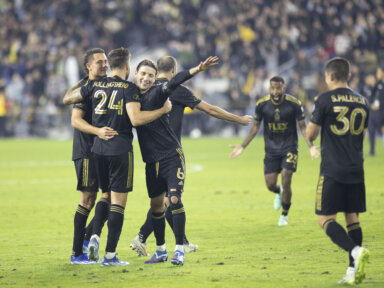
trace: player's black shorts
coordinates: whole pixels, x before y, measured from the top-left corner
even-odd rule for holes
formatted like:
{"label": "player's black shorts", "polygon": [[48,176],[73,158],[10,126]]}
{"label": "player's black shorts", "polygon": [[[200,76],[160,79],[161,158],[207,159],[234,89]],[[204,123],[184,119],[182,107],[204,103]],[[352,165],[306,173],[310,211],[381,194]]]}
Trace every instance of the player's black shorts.
{"label": "player's black shorts", "polygon": [[332,215],[341,212],[351,213],[358,212],[358,213],[366,211],[365,184],[363,183],[354,184],[344,183],[339,182],[328,176],[320,175],[317,187],[316,196],[316,214],[321,215]]}
{"label": "player's black shorts", "polygon": [[122,154],[114,156],[107,156],[95,154],[96,164],[100,185],[102,191],[109,191],[125,193],[132,191],[133,183],[133,173],[134,169],[133,165],[134,161],[133,156],[133,152],[127,152]]}
{"label": "player's black shorts", "polygon": [[171,157],[166,158],[154,163],[146,163],[146,182],[147,186],[148,194],[150,198],[154,198],[160,195],[164,192],[168,193],[173,192],[182,193],[184,185],[185,177],[185,163],[184,156],[181,150],[177,149],[178,153]]}
{"label": "player's black shorts", "polygon": [[283,168],[290,170],[294,172],[296,171],[298,158],[298,154],[297,150],[293,150],[286,153],[278,155],[272,155],[268,153],[266,153],[264,160],[264,174],[276,173],[280,173]]}
{"label": "player's black shorts", "polygon": [[77,178],[77,190],[80,191],[94,192],[98,192],[99,186],[96,169],[94,157],[91,155],[90,157],[86,158],[82,158],[74,160],[74,162]]}

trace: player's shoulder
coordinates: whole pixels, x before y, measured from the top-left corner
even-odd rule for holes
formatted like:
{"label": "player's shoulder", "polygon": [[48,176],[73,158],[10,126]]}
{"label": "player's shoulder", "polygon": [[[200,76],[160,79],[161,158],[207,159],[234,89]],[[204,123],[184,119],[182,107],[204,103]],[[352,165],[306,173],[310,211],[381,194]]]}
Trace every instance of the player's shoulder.
{"label": "player's shoulder", "polygon": [[289,94],[285,94],[285,100],[287,100],[289,102],[293,103],[297,105],[302,106],[302,105],[301,101],[294,96]]}
{"label": "player's shoulder", "polygon": [[271,96],[269,94],[266,96],[261,98],[256,102],[256,106],[259,106],[266,103],[271,100]]}

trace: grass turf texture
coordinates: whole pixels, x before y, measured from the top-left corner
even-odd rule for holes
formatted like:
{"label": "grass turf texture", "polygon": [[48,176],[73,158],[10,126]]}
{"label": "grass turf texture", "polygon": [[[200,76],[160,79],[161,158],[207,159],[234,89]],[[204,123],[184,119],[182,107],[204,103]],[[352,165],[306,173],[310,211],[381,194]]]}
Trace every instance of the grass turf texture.
{"label": "grass turf texture", "polygon": [[[332,243],[318,225],[314,212],[315,192],[318,176],[320,160],[312,161],[304,141],[300,139],[298,170],[293,177],[293,198],[288,227],[277,227],[280,212],[273,209],[274,195],[266,189],[263,176],[264,145],[262,137],[257,137],[238,159],[229,160],[229,144],[241,143],[241,139],[220,139],[216,138],[182,139],[187,163],[187,177],[183,199],[187,213],[187,235],[191,242],[200,245],[197,253],[186,254],[186,261],[184,267],[174,267],[169,263],[150,265],[142,264],[148,257],[139,257],[128,247],[146,216],[149,202],[145,188],[144,167],[135,141],[135,163],[134,192],[129,193],[123,230],[117,250],[121,259],[132,263],[127,267],[110,267],[70,265],[73,230],[73,218],[79,199],[79,192],[75,191],[75,172],[71,159],[72,141],[61,142],[46,140],[2,140],[0,156],[0,228],[0,287],[168,287],[173,286],[198,287],[339,287],[337,281],[342,278],[348,265],[347,254]],[[367,266],[367,277],[360,287],[384,287],[384,230],[383,225],[384,185],[384,145],[377,139],[377,156],[367,158],[365,164],[368,212],[361,215],[360,221],[363,229],[364,244],[371,252],[370,262]],[[168,252],[171,258],[174,247],[174,237],[167,226],[166,237]],[[101,257],[105,248],[107,231],[106,225],[101,238]],[[152,234],[148,240],[148,251],[153,254],[155,247],[154,238]],[[339,215],[338,221],[344,225],[343,216]],[[368,144],[366,140],[365,147],[367,152]]]}

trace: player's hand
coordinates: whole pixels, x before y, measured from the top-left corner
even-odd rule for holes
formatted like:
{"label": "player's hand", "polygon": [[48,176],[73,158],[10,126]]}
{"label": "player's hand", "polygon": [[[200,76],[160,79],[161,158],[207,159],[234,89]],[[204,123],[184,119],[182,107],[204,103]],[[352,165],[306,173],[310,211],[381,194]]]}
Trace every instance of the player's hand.
{"label": "player's hand", "polygon": [[243,151],[245,149],[240,145],[230,145],[230,148],[233,148],[233,150],[229,157],[231,159],[238,157]]}
{"label": "player's hand", "polygon": [[165,114],[171,111],[172,107],[172,104],[170,100],[169,101],[169,97],[165,102],[162,108],[163,108],[164,114]]}
{"label": "player's hand", "polygon": [[217,65],[219,62],[218,63],[219,58],[216,56],[209,56],[204,62],[200,62],[200,64],[198,66],[198,70],[200,71],[204,71],[212,67],[213,66]]}
{"label": "player's hand", "polygon": [[99,128],[97,136],[100,138],[104,140],[109,140],[113,138],[117,135],[118,135],[118,132],[113,129],[109,127],[101,127],[103,128]]}
{"label": "player's hand", "polygon": [[310,153],[312,161],[313,160],[319,158],[320,154],[319,150],[320,146],[318,145],[316,146],[312,146],[310,149]]}
{"label": "player's hand", "polygon": [[240,122],[238,123],[245,126],[249,125],[253,118],[253,117],[249,115],[245,115],[243,117],[242,115]]}

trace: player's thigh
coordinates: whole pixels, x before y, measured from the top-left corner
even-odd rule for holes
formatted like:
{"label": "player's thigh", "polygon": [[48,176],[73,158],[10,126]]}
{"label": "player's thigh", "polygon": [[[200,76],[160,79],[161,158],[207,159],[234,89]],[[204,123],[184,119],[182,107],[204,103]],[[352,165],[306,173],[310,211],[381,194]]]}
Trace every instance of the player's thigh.
{"label": "player's thigh", "polygon": [[264,173],[265,175],[270,174],[278,174],[280,173],[282,168],[281,169],[282,157],[279,155],[272,155],[267,153],[265,156],[264,161]]}
{"label": "player's thigh", "polygon": [[345,211],[343,212],[350,213],[361,213],[366,211],[366,199],[365,184],[363,183],[358,183],[354,184],[346,184],[345,191],[346,204]]}
{"label": "player's thigh", "polygon": [[77,177],[77,190],[80,191],[97,192],[99,187],[98,179],[97,175],[96,166],[95,160],[93,156],[91,156],[87,158],[81,158],[74,161],[75,168]]}
{"label": "player's thigh", "polygon": [[116,156],[109,156],[109,175],[111,191],[122,193],[132,192],[133,182],[133,171],[134,167],[133,152],[127,152]]}
{"label": "player's thigh", "polygon": [[298,158],[298,154],[297,150],[292,150],[288,152],[283,156],[283,157],[281,165],[281,168],[283,168],[290,171],[295,172],[297,168]]}
{"label": "player's thigh", "polygon": [[166,183],[164,179],[160,177],[159,172],[160,174],[160,165],[159,161],[154,163],[146,163],[145,171],[146,175],[146,183],[148,195],[151,199],[155,198],[167,191],[167,187]]}
{"label": "player's thigh", "polygon": [[169,157],[165,159],[160,162],[160,177],[164,179],[167,185],[167,195],[169,196],[175,192],[181,194],[183,191],[185,180],[185,165],[184,158],[179,155],[174,155],[176,156]]}
{"label": "player's thigh", "polygon": [[96,167],[99,184],[104,196],[105,191],[106,192],[110,192],[111,190],[109,172],[109,156],[94,154],[94,156]]}
{"label": "player's thigh", "polygon": [[320,175],[318,182],[316,193],[316,215],[333,215],[339,212],[345,212],[346,208],[346,200],[345,188],[346,184],[335,181],[334,179],[328,176]]}

